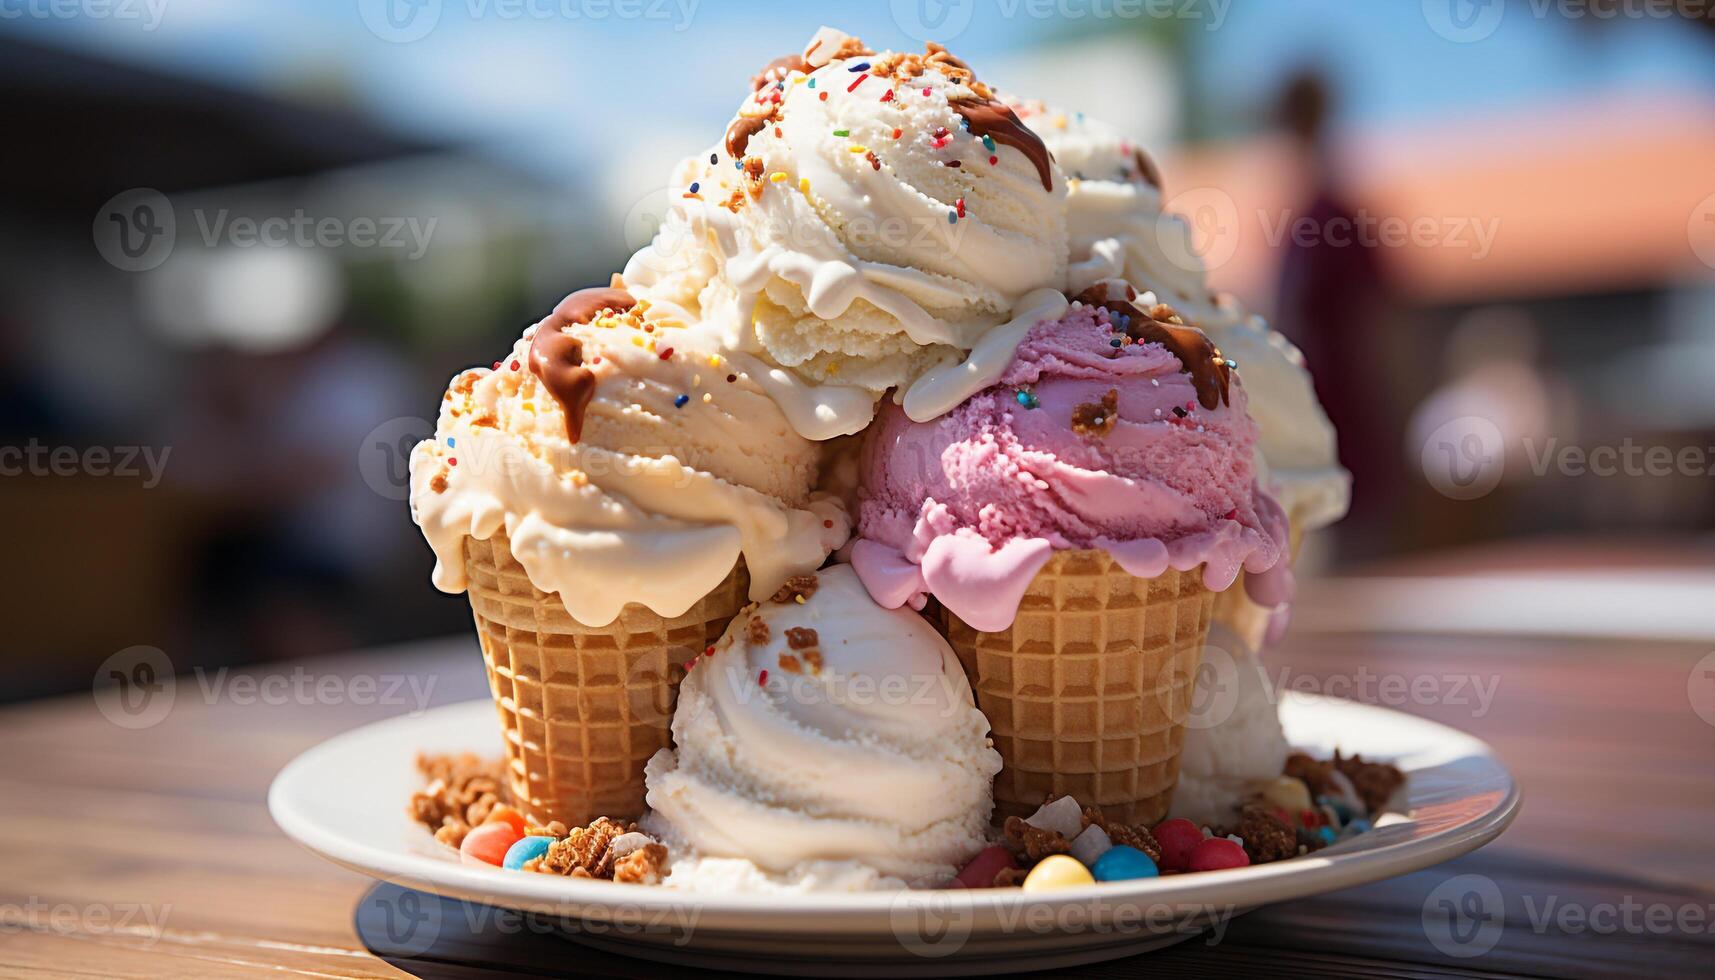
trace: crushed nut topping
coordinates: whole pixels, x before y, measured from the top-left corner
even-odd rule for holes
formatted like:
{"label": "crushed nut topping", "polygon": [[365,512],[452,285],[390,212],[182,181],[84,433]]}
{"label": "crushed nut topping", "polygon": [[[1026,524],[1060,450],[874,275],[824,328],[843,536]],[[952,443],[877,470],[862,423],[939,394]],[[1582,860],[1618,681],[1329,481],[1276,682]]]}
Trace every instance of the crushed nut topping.
{"label": "crushed nut topping", "polygon": [[481,824],[495,805],[505,801],[504,761],[500,759],[485,760],[471,753],[460,754],[419,755],[416,766],[429,783],[424,789],[413,794],[410,801],[410,814],[434,833],[437,841],[457,848],[471,828]]}
{"label": "crushed nut topping", "polygon": [[793,650],[803,650],[819,646],[819,636],[815,628],[799,627],[785,629],[784,634],[789,648]]}
{"label": "crushed nut topping", "polygon": [[797,656],[786,654],[780,657],[778,662],[781,669],[788,673],[795,674],[799,674],[803,672],[803,668]]}
{"label": "crushed nut topping", "polygon": [[1071,421],[1072,430],[1081,435],[1095,437],[1105,437],[1112,431],[1118,418],[1117,397],[1117,389],[1109,389],[1100,403],[1086,403],[1078,405],[1073,411]]}
{"label": "crushed nut topping", "polygon": [[813,674],[820,674],[824,665],[824,659],[819,649],[807,649],[802,654],[805,663]]}
{"label": "crushed nut topping", "polygon": [[1132,847],[1148,855],[1152,860],[1159,861],[1161,857],[1160,846],[1148,828],[1142,825],[1128,825],[1113,823],[1107,820],[1098,808],[1085,805],[1082,809],[1082,819],[1083,827],[1096,826],[1106,832],[1113,843]]}
{"label": "crushed nut topping", "polygon": [[1036,827],[1017,816],[1009,816],[1003,824],[1006,845],[1016,854],[1034,863],[1050,855],[1070,852],[1070,843],[1063,835],[1055,831]]}
{"label": "crushed nut topping", "polygon": [[1261,864],[1293,857],[1298,854],[1299,843],[1294,829],[1271,813],[1266,806],[1252,804],[1245,807],[1236,825],[1229,829],[1216,828],[1215,833],[1220,836],[1235,835],[1242,839],[1243,847],[1253,864]]}
{"label": "crushed nut topping", "polygon": [[545,855],[535,861],[535,871],[566,876],[610,879],[614,876],[615,858],[610,851],[613,840],[623,834],[638,830],[635,824],[622,824],[601,816],[588,826],[571,830],[567,836],[551,845]]}
{"label": "crushed nut topping", "polygon": [[800,598],[807,600],[813,596],[819,587],[819,578],[814,574],[791,576],[771,598],[771,602],[780,603],[793,602]]}
{"label": "crushed nut topping", "polygon": [[752,615],[745,628],[745,637],[748,644],[756,646],[761,646],[768,643],[771,636],[770,628],[766,620],[759,616]]}
{"label": "crushed nut topping", "polygon": [[649,843],[619,859],[614,865],[613,880],[618,883],[652,885],[659,884],[664,877],[668,856],[668,849],[660,843]]}
{"label": "crushed nut topping", "polygon": [[435,475],[430,482],[430,489],[437,494],[444,493],[448,488],[447,474],[443,472]]}

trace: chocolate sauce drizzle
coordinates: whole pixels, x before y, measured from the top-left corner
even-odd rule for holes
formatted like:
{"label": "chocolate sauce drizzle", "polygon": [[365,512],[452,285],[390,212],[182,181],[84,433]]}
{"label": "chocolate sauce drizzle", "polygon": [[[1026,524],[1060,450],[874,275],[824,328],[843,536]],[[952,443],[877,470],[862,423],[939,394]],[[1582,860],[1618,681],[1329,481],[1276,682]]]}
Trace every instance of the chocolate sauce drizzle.
{"label": "chocolate sauce drizzle", "polygon": [[1160,304],[1146,311],[1135,304],[1136,292],[1128,286],[1126,300],[1110,299],[1103,284],[1096,284],[1074,298],[1083,304],[1103,307],[1116,316],[1128,318],[1127,335],[1136,343],[1159,343],[1176,357],[1192,380],[1201,406],[1211,410],[1222,404],[1229,404],[1230,368],[1209,336],[1194,326],[1156,318],[1174,316],[1170,308]]}
{"label": "chocolate sauce drizzle", "polygon": [[1011,108],[995,100],[969,97],[950,100],[950,107],[967,121],[970,132],[979,137],[986,135],[998,142],[1018,149],[1028,157],[1037,170],[1045,190],[1052,191],[1051,156],[1041,138],[1026,126]]}
{"label": "chocolate sauce drizzle", "polygon": [[1158,190],[1163,189],[1163,181],[1161,173],[1152,158],[1141,149],[1134,149],[1134,158],[1140,177],[1144,182]]}
{"label": "chocolate sauce drizzle", "polygon": [[594,287],[576,291],[565,297],[546,320],[539,325],[532,341],[528,358],[530,367],[563,408],[568,439],[575,445],[580,439],[586,411],[596,386],[595,376],[583,363],[583,344],[581,339],[563,331],[564,327],[589,323],[604,310],[623,312],[631,309],[636,301],[625,289]]}

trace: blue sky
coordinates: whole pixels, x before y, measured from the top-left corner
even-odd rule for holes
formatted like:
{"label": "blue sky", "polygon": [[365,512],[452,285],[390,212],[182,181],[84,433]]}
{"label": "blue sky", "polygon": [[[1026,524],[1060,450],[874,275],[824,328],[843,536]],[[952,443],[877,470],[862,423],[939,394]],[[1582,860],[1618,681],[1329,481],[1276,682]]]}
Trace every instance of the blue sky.
{"label": "blue sky", "polygon": [[[402,131],[487,145],[552,172],[558,162],[604,155],[651,157],[651,144],[672,144],[687,152],[712,141],[742,93],[741,80],[770,55],[798,48],[821,22],[838,24],[878,46],[916,46],[924,14],[943,16],[942,30],[961,24],[951,46],[975,64],[1016,57],[1049,38],[1147,29],[1138,15],[1154,9],[1179,15],[1197,91],[1218,119],[1252,118],[1281,75],[1309,61],[1330,65],[1346,91],[1343,122],[1365,128],[1628,91],[1715,91],[1715,33],[1648,19],[1596,24],[1537,14],[1550,0],[1438,0],[951,0],[884,0],[810,3],[767,0],[118,0],[120,16],[48,16],[45,0],[17,0],[22,15],[0,19],[1,29],[248,87],[345,93],[360,107]],[[1463,44],[1437,33],[1435,7],[1451,2],[1477,23],[1479,38]],[[424,37],[386,41],[383,2],[398,4],[394,23],[433,24]]]}

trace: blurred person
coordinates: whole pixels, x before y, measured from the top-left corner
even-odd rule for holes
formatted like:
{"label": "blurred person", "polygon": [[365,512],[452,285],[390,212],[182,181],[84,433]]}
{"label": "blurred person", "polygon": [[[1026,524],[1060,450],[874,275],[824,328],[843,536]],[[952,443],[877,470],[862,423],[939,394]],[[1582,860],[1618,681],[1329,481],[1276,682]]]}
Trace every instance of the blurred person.
{"label": "blurred person", "polygon": [[1385,350],[1384,332],[1388,301],[1378,243],[1348,231],[1360,226],[1360,216],[1342,192],[1341,177],[1326,126],[1332,107],[1330,90],[1319,74],[1308,71],[1293,76],[1283,89],[1276,107],[1277,119],[1290,138],[1313,187],[1306,205],[1295,213],[1297,220],[1316,230],[1312,236],[1290,236],[1281,262],[1276,327],[1302,348],[1313,376],[1316,393],[1337,431],[1340,461],[1353,475],[1353,501],[1348,517],[1333,529],[1342,553],[1386,547],[1391,501],[1397,499],[1401,477],[1391,416],[1377,385]]}
{"label": "blurred person", "polygon": [[[1482,500],[1481,506],[1471,506],[1457,487],[1440,486],[1441,495],[1425,498],[1433,519],[1417,522],[1423,529],[1433,529],[1436,538],[1414,543],[1431,546],[1501,537],[1537,522],[1553,523],[1558,485],[1531,480],[1536,462],[1553,446],[1578,437],[1577,394],[1569,381],[1546,364],[1541,326],[1526,310],[1515,307],[1483,307],[1466,314],[1452,327],[1444,353],[1441,383],[1414,409],[1401,448],[1407,470],[1422,466],[1433,485],[1438,478],[1471,481],[1469,501]],[[1459,505],[1449,507],[1448,492]]]}

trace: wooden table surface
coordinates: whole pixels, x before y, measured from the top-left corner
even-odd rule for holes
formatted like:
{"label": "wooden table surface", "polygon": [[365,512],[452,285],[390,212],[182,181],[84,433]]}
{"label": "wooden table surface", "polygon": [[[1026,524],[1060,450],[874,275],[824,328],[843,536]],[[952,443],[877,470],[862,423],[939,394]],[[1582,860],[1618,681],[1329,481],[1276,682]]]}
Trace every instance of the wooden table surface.
{"label": "wooden table surface", "polygon": [[[1512,829],[1488,848],[1432,870],[1242,916],[1213,947],[1198,939],[1162,952],[1079,970],[1093,976],[1248,975],[1530,976],[1712,975],[1715,957],[1715,665],[1708,642],[1322,633],[1303,623],[1268,663],[1292,682],[1404,709],[1467,730],[1491,742],[1521,782],[1526,804]],[[326,977],[653,976],[663,968],[585,949],[551,935],[518,931],[482,915],[445,916],[438,943],[420,955],[391,955],[375,915],[399,890],[326,863],[285,838],[269,819],[264,800],[271,777],[292,757],[332,734],[412,708],[414,693],[402,687],[390,704],[342,703],[313,693],[330,679],[415,677],[434,705],[487,695],[473,638],[254,669],[248,675],[274,683],[251,689],[236,675],[181,676],[171,712],[155,726],[130,732],[109,722],[88,694],[0,709],[0,976],[213,977],[270,974]],[[1500,942],[1480,956],[1450,956],[1429,940],[1423,909],[1437,886],[1458,875],[1486,876],[1504,899]],[[1384,678],[1431,678],[1437,691],[1404,702]],[[351,686],[352,702],[372,700]]]}

